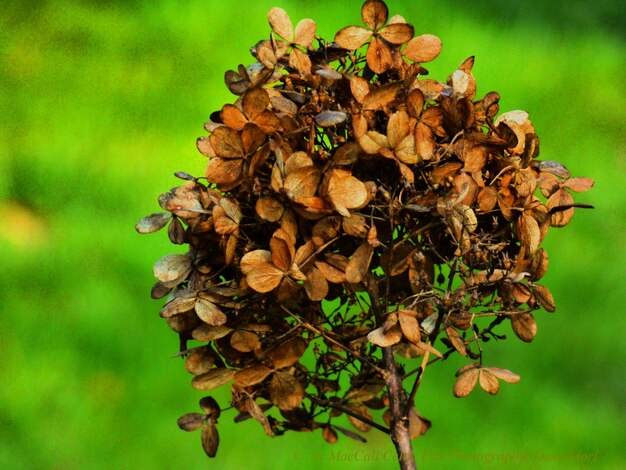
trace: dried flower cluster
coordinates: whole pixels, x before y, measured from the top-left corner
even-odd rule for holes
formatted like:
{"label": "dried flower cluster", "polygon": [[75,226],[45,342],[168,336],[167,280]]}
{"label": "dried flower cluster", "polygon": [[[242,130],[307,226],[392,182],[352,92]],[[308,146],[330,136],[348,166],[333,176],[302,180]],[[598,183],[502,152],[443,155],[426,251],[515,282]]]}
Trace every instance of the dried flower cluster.
{"label": "dried flower cluster", "polygon": [[[276,7],[269,12],[270,38],[253,46],[254,64],[226,72],[225,83],[239,99],[212,114],[204,129],[211,135],[197,139],[198,150],[207,157],[206,180],[177,172],[185,183],[160,196],[159,203],[166,212],[142,218],[136,229],[148,234],[169,225],[168,234],[173,244],[188,245],[188,253],[167,255],[155,264],[153,298],[169,297],[160,314],[181,338],[181,353],[195,389],[207,391],[228,383],[238,421],[253,417],[269,435],[321,429],[323,438],[333,444],[339,432],[362,441],[361,435],[338,424],[344,413],[357,431],[366,432],[374,427],[390,434],[398,450],[431,426],[412,406],[426,367],[457,352],[472,362],[458,371],[453,391],[457,397],[467,396],[477,384],[491,395],[497,393],[500,381],[515,383],[520,377],[510,371],[483,364],[485,342],[500,337],[494,329],[506,321],[520,340],[531,342],[537,330],[533,310],[555,311],[554,299],[547,287],[539,283],[548,268],[548,257],[541,244],[550,227],[562,227],[570,221],[576,206],[570,193],[589,190],[593,180],[572,177],[561,163],[537,160],[540,144],[527,112],[513,111],[499,115],[499,95],[493,91],[477,99],[472,57],[464,60],[445,82],[424,78],[429,72],[422,66],[439,55],[442,41],[430,34],[415,36],[413,27],[398,15],[390,17],[384,1],[367,0],[361,9],[364,26],[349,26],[339,31],[331,43],[317,36],[315,22],[305,18],[294,27],[285,11]],[[202,442],[209,457],[217,451],[219,405],[208,396],[200,402],[205,414],[193,413],[180,417],[179,426],[187,431],[203,427]]]}

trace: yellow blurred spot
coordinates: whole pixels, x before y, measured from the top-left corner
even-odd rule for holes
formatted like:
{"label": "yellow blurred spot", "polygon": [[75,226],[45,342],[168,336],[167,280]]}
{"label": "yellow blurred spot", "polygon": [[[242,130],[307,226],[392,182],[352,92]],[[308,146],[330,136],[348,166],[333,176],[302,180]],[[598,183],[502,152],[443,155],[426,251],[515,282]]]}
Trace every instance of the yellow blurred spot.
{"label": "yellow blurred spot", "polygon": [[33,210],[17,202],[5,199],[0,201],[0,239],[3,239],[19,247],[35,247],[43,245],[47,241],[48,235],[48,228],[42,218],[36,214]]}
{"label": "yellow blurred spot", "polygon": [[100,371],[89,377],[86,386],[86,390],[88,394],[94,401],[105,402],[109,404],[114,404],[118,402],[124,397],[125,389],[125,383],[124,379],[112,372],[108,371]]}

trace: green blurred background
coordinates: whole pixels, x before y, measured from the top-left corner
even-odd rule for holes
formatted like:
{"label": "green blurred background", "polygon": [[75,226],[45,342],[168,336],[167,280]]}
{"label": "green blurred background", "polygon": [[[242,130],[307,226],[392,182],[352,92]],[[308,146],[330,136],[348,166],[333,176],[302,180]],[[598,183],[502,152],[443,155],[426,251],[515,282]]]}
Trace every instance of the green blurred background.
{"label": "green blurred background", "polygon": [[[178,184],[173,171],[201,174],[206,160],[195,151],[195,141],[210,113],[233,99],[223,84],[223,71],[251,61],[248,48],[269,33],[265,14],[272,6],[282,5],[295,21],[308,16],[318,21],[318,32],[329,39],[344,25],[358,23],[361,2],[274,0],[244,1],[4,1],[0,21],[0,306],[0,469],[187,469],[396,468],[387,439],[372,430],[367,447],[342,437],[334,447],[324,443],[319,432],[268,439],[256,422],[233,424],[229,412],[220,419],[221,447],[215,460],[206,460],[197,435],[177,430],[177,417],[195,410],[202,393],[192,389],[181,361],[173,359],[179,341],[158,316],[160,303],[150,300],[153,261],[182,247],[171,247],[164,233],[139,237],[132,226],[142,216],[158,211],[157,195]],[[503,386],[495,398],[477,390],[464,400],[452,398],[453,373],[462,362],[454,359],[428,370],[418,397],[418,409],[435,423],[428,434],[414,443],[418,466],[425,468],[624,468],[624,283],[625,87],[625,22],[622,2],[390,0],[390,12],[404,15],[419,33],[438,34],[445,44],[442,54],[429,68],[434,78],[443,79],[466,57],[475,54],[479,96],[494,89],[501,93],[501,110],[527,109],[542,140],[542,158],[563,161],[574,175],[595,178],[597,187],[577,199],[597,206],[595,211],[579,211],[566,229],[553,231],[545,242],[552,264],[546,280],[557,300],[556,314],[538,313],[539,334],[530,346],[515,339],[488,346],[489,363],[521,373],[521,383]],[[332,460],[352,452],[357,462]],[[217,394],[226,401],[227,389]]]}

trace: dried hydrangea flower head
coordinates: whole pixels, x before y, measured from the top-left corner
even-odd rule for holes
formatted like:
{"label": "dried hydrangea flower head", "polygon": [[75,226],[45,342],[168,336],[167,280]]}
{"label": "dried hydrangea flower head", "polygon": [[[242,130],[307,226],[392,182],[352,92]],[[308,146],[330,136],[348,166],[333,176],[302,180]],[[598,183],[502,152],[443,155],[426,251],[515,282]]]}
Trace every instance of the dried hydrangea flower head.
{"label": "dried hydrangea flower head", "polygon": [[[414,468],[410,440],[424,434],[431,424],[412,407],[426,368],[458,353],[470,362],[458,372],[453,395],[466,397],[477,385],[495,395],[501,382],[516,383],[520,376],[490,364],[484,345],[505,322],[522,341],[532,341],[537,329],[533,311],[556,309],[552,294],[540,281],[548,268],[548,257],[541,244],[551,227],[563,227],[571,220],[576,206],[570,193],[590,190],[593,180],[572,177],[561,163],[539,160],[539,139],[526,111],[499,112],[499,96],[495,91],[478,98],[471,56],[443,82],[429,78],[423,65],[437,57],[443,45],[437,36],[415,35],[414,28],[398,15],[390,17],[384,1],[366,0],[360,13],[364,26],[349,26],[340,30],[331,42],[318,37],[312,19],[293,23],[285,11],[276,7],[268,13],[271,34],[251,49],[255,63],[226,72],[225,83],[237,99],[213,114],[196,146],[208,160],[204,178],[177,172],[184,183],[158,198],[164,213],[149,215],[136,225],[140,233],[151,233],[167,226],[171,243],[188,246],[188,253],[164,256],[154,267],[153,299],[168,298],[160,314],[180,337],[181,351],[194,388],[208,391],[223,385],[231,387],[237,423],[251,417],[270,435],[319,429],[325,441],[336,443],[339,433],[358,440],[373,427],[391,435],[403,468]],[[209,396],[200,401],[204,414],[189,413],[178,420],[182,430],[202,429],[202,443],[209,457],[217,452],[220,406]],[[344,428],[343,414],[357,431]]]}

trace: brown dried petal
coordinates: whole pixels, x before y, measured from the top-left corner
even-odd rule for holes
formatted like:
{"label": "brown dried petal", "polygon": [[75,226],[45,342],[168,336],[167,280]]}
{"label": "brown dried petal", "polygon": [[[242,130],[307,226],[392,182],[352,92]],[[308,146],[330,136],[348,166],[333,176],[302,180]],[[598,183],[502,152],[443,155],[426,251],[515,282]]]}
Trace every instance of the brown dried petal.
{"label": "brown dried petal", "polygon": [[182,254],[173,254],[162,257],[154,266],[153,271],[154,276],[160,281],[164,283],[171,282],[186,277],[191,270],[191,256],[188,254],[180,255]]}
{"label": "brown dried petal", "polygon": [[275,7],[268,12],[268,17],[269,23],[272,29],[281,37],[289,42],[293,41],[293,35],[294,33],[292,23],[286,11],[281,8]]}
{"label": "brown dried petal", "polygon": [[518,222],[518,235],[521,242],[526,248],[529,254],[533,254],[538,248],[541,241],[541,237],[538,223],[533,217],[525,213],[523,213]]}
{"label": "brown dried petal", "polygon": [[195,305],[195,309],[196,313],[201,320],[206,323],[213,326],[217,326],[222,325],[226,323],[227,319],[226,315],[213,303],[207,300],[201,298],[197,298]]}
{"label": "brown dried petal", "polygon": [[271,374],[273,370],[266,366],[261,364],[254,364],[238,371],[233,377],[234,382],[241,386],[245,387],[255,385],[261,382]]}
{"label": "brown dried petal", "polygon": [[185,360],[185,368],[190,374],[197,375],[208,373],[211,369],[214,363],[214,360],[209,348],[204,347],[195,349],[189,354]]}
{"label": "brown dried petal", "polygon": [[335,35],[334,42],[344,49],[353,50],[359,49],[364,44],[372,37],[372,32],[364,28],[357,26],[349,26],[342,29]]}
{"label": "brown dried petal", "polygon": [[321,301],[325,299],[329,289],[328,282],[319,270],[314,267],[306,274],[306,278],[304,282],[304,288],[310,300],[315,301]]}
{"label": "brown dried petal", "polygon": [[437,57],[441,51],[442,47],[442,42],[437,36],[426,34],[414,38],[409,42],[403,51],[403,55],[415,62],[427,62],[431,61]]}
{"label": "brown dried petal", "polygon": [[348,116],[345,112],[339,111],[328,111],[323,111],[315,116],[315,123],[321,127],[329,127],[336,126],[346,121]]}
{"label": "brown dried petal", "polygon": [[499,387],[499,383],[497,379],[489,370],[485,369],[480,369],[479,380],[481,388],[490,394],[494,395],[498,393]]}
{"label": "brown dried petal", "polygon": [[253,351],[260,348],[261,344],[258,337],[255,333],[248,331],[240,330],[233,333],[230,339],[230,344],[235,350],[246,353]]}
{"label": "brown dried petal", "polygon": [[217,428],[212,420],[202,428],[201,440],[203,448],[208,457],[215,457],[219,444],[219,436]]}
{"label": "brown dried petal", "polygon": [[247,274],[246,279],[249,286],[256,291],[262,293],[266,293],[275,289],[281,282],[285,274],[272,263],[262,263],[257,265]]}
{"label": "brown dried petal", "polygon": [[280,369],[289,367],[297,362],[307,349],[307,342],[303,339],[298,337],[287,341],[282,344],[268,353],[268,356],[276,369]]}
{"label": "brown dried petal", "polygon": [[453,393],[456,397],[460,398],[468,396],[476,385],[480,371],[481,370],[476,368],[472,368],[467,371],[459,375],[454,385]]}
{"label": "brown dried petal", "polygon": [[398,97],[402,89],[402,84],[398,82],[393,82],[388,84],[373,88],[365,97],[363,100],[363,110],[368,110],[375,111],[389,107]]}
{"label": "brown dried petal", "polygon": [[368,272],[374,249],[369,243],[364,243],[356,249],[349,262],[346,268],[346,281],[353,284],[361,282]]}
{"label": "brown dried petal", "polygon": [[241,158],[244,152],[242,140],[238,133],[234,130],[226,126],[219,126],[210,137],[210,143],[215,152],[219,157],[228,158]]}
{"label": "brown dried petal", "polygon": [[380,0],[368,0],[362,5],[361,16],[364,24],[366,24],[371,30],[377,30],[384,26],[387,21],[388,15],[388,10],[386,4]]}
{"label": "brown dried petal", "polygon": [[520,376],[508,370],[494,367],[487,367],[482,370],[488,370],[492,374],[499,379],[512,384],[520,382]]}
{"label": "brown dried petal", "polygon": [[323,428],[322,435],[323,439],[327,442],[331,444],[333,444],[337,442],[338,438],[338,436],[336,432],[332,427],[328,425]]}
{"label": "brown dried petal", "polygon": [[192,385],[195,390],[210,390],[218,387],[226,383],[231,380],[235,373],[236,370],[224,368],[216,368],[208,372],[208,373],[197,376],[192,380]]}
{"label": "brown dried petal", "polygon": [[271,252],[268,250],[255,250],[250,252],[249,252],[243,256],[240,262],[240,268],[243,274],[246,275],[250,273],[255,267],[263,263],[270,263],[272,259],[271,256]]}
{"label": "brown dried petal", "polygon": [[309,19],[303,19],[296,25],[295,32],[295,37],[294,41],[295,43],[304,47],[309,47],[313,41],[315,37],[316,31],[316,24],[313,20]]}
{"label": "brown dried petal", "polygon": [[[547,202],[546,207],[550,210],[563,206],[569,206],[574,204],[574,200],[570,193],[564,189],[560,189],[549,198]],[[558,211],[551,214],[550,224],[555,227],[562,227],[568,224],[574,215],[574,208],[572,207],[565,210]]]}
{"label": "brown dried petal", "polygon": [[297,379],[288,373],[279,371],[273,375],[269,386],[270,401],[281,410],[290,410],[295,408],[300,405],[304,397],[304,388]]}
{"label": "brown dried petal", "polygon": [[448,327],[445,331],[452,345],[458,353],[459,352],[462,356],[467,356],[467,349],[465,343],[457,331],[454,327]]}
{"label": "brown dried petal", "polygon": [[[348,420],[353,427],[362,432],[369,432],[371,429],[371,425],[351,415],[347,415]],[[356,413],[361,416],[367,419],[371,420],[372,416],[366,406],[362,405],[350,405],[349,408]]]}
{"label": "brown dried petal", "polygon": [[534,338],[536,334],[537,330],[537,325],[535,320],[532,314],[528,313],[522,313],[511,317],[511,322],[512,328],[516,336],[523,341],[527,342],[531,342]]}
{"label": "brown dried petal", "polygon": [[411,342],[416,344],[421,341],[421,336],[420,331],[419,324],[416,318],[416,311],[411,311],[399,310],[398,313],[398,318],[401,329],[404,336]]}
{"label": "brown dried petal", "polygon": [[157,214],[152,214],[143,218],[136,224],[135,228],[138,233],[144,234],[156,232],[164,227],[172,217],[172,213],[155,213]]}
{"label": "brown dried petal", "polygon": [[283,205],[278,201],[272,198],[268,197],[264,197],[257,200],[255,207],[256,211],[260,218],[266,220],[270,222],[275,222],[279,221],[283,214],[285,209]]}
{"label": "brown dried petal", "polygon": [[590,178],[584,178],[579,177],[575,178],[572,178],[564,182],[563,186],[573,191],[578,192],[584,192],[590,190],[594,184],[594,180]]}
{"label": "brown dried petal", "polygon": [[401,45],[411,40],[413,36],[414,32],[413,26],[405,23],[396,23],[389,25],[380,31],[380,36],[388,42],[395,45]]}
{"label": "brown dried petal", "polygon": [[212,326],[207,324],[203,324],[196,328],[192,331],[192,335],[193,339],[204,342],[214,341],[220,338],[227,336],[233,329],[224,325],[218,326]]}
{"label": "brown dried petal", "polygon": [[189,413],[180,417],[177,421],[177,423],[180,429],[188,432],[197,430],[201,427],[205,419],[205,415],[198,413]]}
{"label": "brown dried petal", "polygon": [[[366,187],[360,180],[352,176],[347,170],[334,169],[329,183],[327,192],[328,196],[341,214],[339,208],[352,209],[360,207],[367,201],[368,193]],[[345,216],[349,216],[349,213],[341,213]]]}
{"label": "brown dried petal", "polygon": [[400,342],[402,338],[402,331],[400,326],[398,324],[394,325],[385,332],[385,327],[380,327],[371,331],[367,336],[367,339],[372,343],[377,345],[381,347],[389,347],[394,345]]}
{"label": "brown dried petal", "polygon": [[366,55],[367,63],[371,70],[378,74],[381,74],[388,70],[393,64],[393,57],[390,48],[382,40],[375,36],[370,43]]}
{"label": "brown dried petal", "polygon": [[354,75],[350,80],[350,88],[352,93],[354,97],[358,103],[362,104],[366,96],[369,94],[370,90],[369,82],[365,79],[361,77]]}
{"label": "brown dried petal", "polygon": [[246,401],[246,409],[250,416],[252,417],[260,423],[261,423],[265,432],[269,436],[273,436],[274,434],[271,426],[261,407],[259,406],[253,398],[248,398]]}
{"label": "brown dried petal", "polygon": [[531,289],[535,297],[542,307],[549,312],[554,312],[556,309],[554,299],[549,289],[545,286],[536,284]]}

